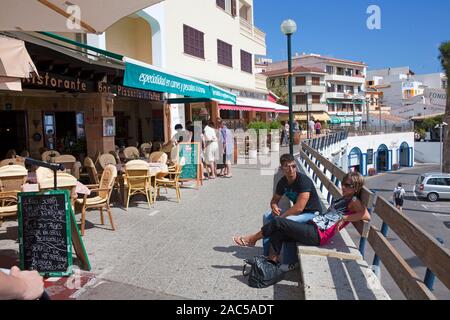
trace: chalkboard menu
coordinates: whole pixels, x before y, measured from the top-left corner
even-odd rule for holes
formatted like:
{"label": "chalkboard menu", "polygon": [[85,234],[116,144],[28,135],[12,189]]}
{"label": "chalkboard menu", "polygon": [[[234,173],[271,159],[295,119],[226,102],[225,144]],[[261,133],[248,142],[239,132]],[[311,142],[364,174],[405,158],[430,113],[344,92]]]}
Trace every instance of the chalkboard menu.
{"label": "chalkboard menu", "polygon": [[367,165],[373,164],[373,149],[368,149],[367,152]]}
{"label": "chalkboard menu", "polygon": [[18,201],[19,221],[19,232],[20,264],[22,270],[36,270],[43,275],[54,276],[63,276],[72,274],[72,251],[70,217],[71,212],[69,190],[53,190],[39,193],[30,192],[26,193],[19,193]]}
{"label": "chalkboard menu", "polygon": [[180,143],[177,145],[178,149],[178,153],[177,151],[179,161],[184,157],[184,165],[182,166],[182,170],[180,176],[180,180],[195,180],[200,181],[200,156],[199,158],[200,152],[199,148],[200,146],[198,142],[193,142],[191,143]]}

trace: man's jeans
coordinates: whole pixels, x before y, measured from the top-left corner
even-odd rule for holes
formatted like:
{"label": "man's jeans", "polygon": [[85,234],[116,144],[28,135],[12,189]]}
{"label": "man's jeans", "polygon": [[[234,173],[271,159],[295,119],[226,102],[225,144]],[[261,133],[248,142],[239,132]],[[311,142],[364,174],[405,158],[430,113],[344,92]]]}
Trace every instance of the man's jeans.
{"label": "man's jeans", "polygon": [[[283,246],[282,263],[285,264],[294,264],[298,262],[296,243],[294,241],[290,242],[285,242]],[[311,220],[315,217],[315,213],[303,213],[299,215],[292,215],[285,218],[291,220],[301,223],[305,223]],[[264,255],[267,256],[269,255],[270,241],[270,237],[263,237],[263,245]],[[272,221],[274,217],[271,210],[264,214],[263,219],[263,223],[264,225]],[[283,213],[287,210],[283,210],[281,212]]]}

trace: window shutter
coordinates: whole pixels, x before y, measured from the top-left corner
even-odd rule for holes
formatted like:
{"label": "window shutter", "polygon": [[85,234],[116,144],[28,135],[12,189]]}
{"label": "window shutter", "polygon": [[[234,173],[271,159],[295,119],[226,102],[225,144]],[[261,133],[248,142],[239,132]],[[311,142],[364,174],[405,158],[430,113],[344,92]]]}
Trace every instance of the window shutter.
{"label": "window shutter", "polygon": [[237,14],[237,7],[236,0],[231,0],[231,13],[234,18]]}

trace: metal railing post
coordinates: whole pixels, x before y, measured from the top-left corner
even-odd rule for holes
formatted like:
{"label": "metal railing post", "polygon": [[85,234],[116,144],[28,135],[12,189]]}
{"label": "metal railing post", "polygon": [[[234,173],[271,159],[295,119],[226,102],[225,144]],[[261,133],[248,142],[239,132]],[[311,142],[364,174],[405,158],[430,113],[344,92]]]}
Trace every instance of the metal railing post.
{"label": "metal railing post", "polygon": [[[376,268],[375,269],[374,271],[378,278],[380,275],[380,260],[379,256],[375,254],[372,265]],[[384,221],[381,228],[381,232],[384,237],[386,237],[388,232],[389,227],[388,226]]]}

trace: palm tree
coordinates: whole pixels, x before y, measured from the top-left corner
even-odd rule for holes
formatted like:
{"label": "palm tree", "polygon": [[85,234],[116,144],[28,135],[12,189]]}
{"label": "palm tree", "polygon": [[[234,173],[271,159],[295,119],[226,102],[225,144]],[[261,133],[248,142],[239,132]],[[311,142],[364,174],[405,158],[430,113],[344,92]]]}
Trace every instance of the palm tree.
{"label": "palm tree", "polygon": [[[441,62],[443,68],[446,74],[447,80],[447,95],[445,116],[444,121],[448,124],[450,124],[450,87],[449,83],[450,77],[450,40],[442,43],[439,49],[440,50],[440,54],[439,58]],[[443,149],[443,172],[450,173],[450,133],[449,126],[446,126],[445,134],[443,139],[444,143]]]}

